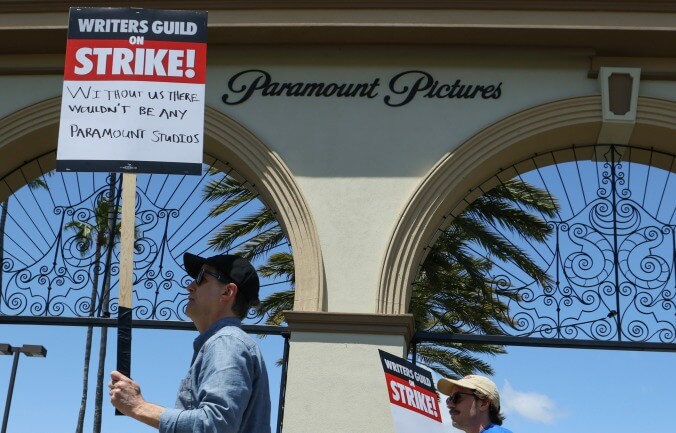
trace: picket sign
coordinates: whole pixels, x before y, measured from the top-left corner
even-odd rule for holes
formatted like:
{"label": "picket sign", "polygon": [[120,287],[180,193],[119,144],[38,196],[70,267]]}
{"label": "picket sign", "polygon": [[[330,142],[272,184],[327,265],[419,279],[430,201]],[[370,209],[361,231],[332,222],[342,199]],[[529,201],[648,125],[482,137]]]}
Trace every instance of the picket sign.
{"label": "picket sign", "polygon": [[117,370],[131,378],[132,303],[134,266],[136,173],[200,175],[202,170],[206,58],[207,11],[157,10],[133,8],[98,8],[74,7],[70,9],[57,153],[56,170],[62,172],[122,172],[121,239],[119,285]]}

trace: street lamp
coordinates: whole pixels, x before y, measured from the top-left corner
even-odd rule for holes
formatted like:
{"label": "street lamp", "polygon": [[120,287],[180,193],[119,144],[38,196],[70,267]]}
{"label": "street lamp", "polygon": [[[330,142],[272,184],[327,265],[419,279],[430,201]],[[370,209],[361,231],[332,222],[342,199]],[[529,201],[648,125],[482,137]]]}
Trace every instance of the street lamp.
{"label": "street lamp", "polygon": [[19,354],[22,353],[29,357],[46,357],[47,351],[45,347],[40,345],[24,345],[21,347],[12,347],[11,345],[2,343],[0,346],[0,355],[14,355],[13,362],[5,408],[2,426],[0,433],[6,433],[7,424],[12,397],[16,372],[18,364]]}

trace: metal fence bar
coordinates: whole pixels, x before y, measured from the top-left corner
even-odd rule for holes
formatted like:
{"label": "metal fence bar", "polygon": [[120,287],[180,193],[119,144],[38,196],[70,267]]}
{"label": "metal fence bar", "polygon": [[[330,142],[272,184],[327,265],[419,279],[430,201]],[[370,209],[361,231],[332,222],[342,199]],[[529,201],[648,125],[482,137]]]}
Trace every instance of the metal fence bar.
{"label": "metal fence bar", "polygon": [[290,345],[289,339],[291,335],[287,333],[283,335],[285,339],[284,346],[282,372],[280,384],[280,390],[278,410],[277,419],[277,433],[282,433],[283,424],[283,420],[285,401],[285,395],[287,380],[288,365]]}
{"label": "metal fence bar", "polygon": [[414,334],[413,341],[416,344],[426,342],[441,343],[445,342],[483,344],[491,344],[507,346],[520,346],[541,347],[587,349],[626,350],[661,352],[676,352],[676,344],[671,343],[617,341],[587,340],[572,340],[552,338],[518,337],[508,336],[453,334],[438,333],[418,331]]}
{"label": "metal fence bar", "polygon": [[[30,316],[12,316],[0,315],[0,324],[45,325],[70,326],[88,326],[113,328],[117,327],[117,318],[78,317]],[[138,319],[134,319],[131,326],[135,329],[155,329],[178,330],[189,330],[196,331],[194,323],[186,321],[169,321]],[[240,327],[249,334],[274,335],[284,336],[289,334],[288,328],[284,326],[258,325],[250,325],[244,324]]]}

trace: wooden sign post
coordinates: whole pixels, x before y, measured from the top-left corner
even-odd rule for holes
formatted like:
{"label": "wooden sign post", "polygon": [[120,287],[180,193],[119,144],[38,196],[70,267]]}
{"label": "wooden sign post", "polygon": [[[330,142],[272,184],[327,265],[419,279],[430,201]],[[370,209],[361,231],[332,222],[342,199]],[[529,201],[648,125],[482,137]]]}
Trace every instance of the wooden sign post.
{"label": "wooden sign post", "polygon": [[131,366],[131,338],[133,278],[133,264],[135,233],[135,208],[136,186],[136,174],[130,173],[124,173],[122,183],[121,232],[119,287],[118,316],[118,347],[117,370],[126,376],[130,376]]}

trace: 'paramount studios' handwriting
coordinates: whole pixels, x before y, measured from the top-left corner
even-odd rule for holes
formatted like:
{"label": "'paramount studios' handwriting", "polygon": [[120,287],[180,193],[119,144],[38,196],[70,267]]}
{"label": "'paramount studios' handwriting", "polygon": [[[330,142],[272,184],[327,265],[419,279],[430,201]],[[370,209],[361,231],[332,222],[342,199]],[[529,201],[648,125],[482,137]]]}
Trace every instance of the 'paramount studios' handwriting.
{"label": "'paramount studios' handwriting", "polygon": [[[228,105],[237,105],[247,101],[256,94],[266,97],[314,97],[361,98],[374,99],[380,95],[381,78],[375,78],[370,81],[353,83],[337,82],[275,82],[267,71],[252,69],[239,72],[231,77],[227,85],[228,93],[222,94],[222,101]],[[502,82],[491,84],[470,84],[458,79],[452,82],[441,82],[425,71],[413,70],[398,73],[389,80],[382,102],[391,107],[402,107],[416,98],[439,99],[500,99]]]}

